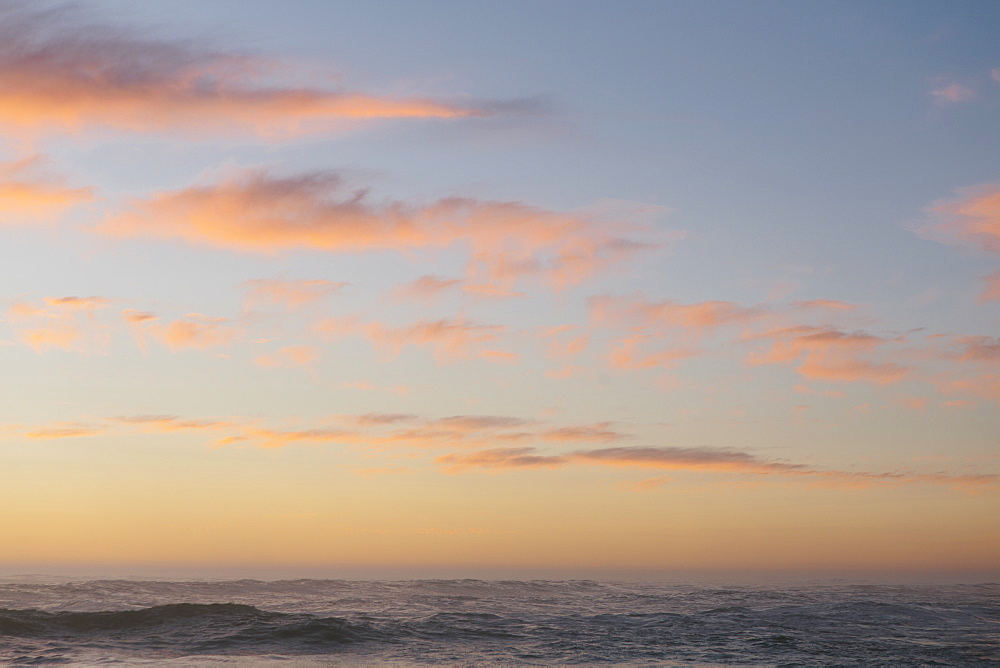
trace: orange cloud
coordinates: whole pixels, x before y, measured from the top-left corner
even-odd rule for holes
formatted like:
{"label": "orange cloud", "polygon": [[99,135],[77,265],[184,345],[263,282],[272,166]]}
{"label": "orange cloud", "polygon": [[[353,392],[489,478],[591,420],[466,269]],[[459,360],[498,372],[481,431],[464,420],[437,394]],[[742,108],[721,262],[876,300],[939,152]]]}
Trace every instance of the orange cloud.
{"label": "orange cloud", "polygon": [[609,429],[612,423],[608,422],[602,422],[591,425],[582,425],[558,428],[540,433],[542,439],[550,441],[589,442],[609,442],[629,438],[631,435]]}
{"label": "orange cloud", "polygon": [[660,330],[676,328],[683,328],[699,335],[725,326],[751,323],[769,314],[766,308],[758,306],[746,307],[727,301],[708,301],[685,305],[668,300],[661,302],[648,302],[642,294],[621,297],[606,295],[591,297],[588,301],[592,321],[597,324],[614,325],[630,324]]}
{"label": "orange cloud", "polygon": [[250,429],[241,435],[220,440],[217,444],[224,445],[238,441],[256,441],[260,447],[269,448],[279,448],[300,443],[312,444],[325,443],[347,443],[351,444],[361,442],[363,436],[357,432],[329,429],[316,429],[293,431],[287,431],[263,429]]}
{"label": "orange cloud", "polygon": [[318,332],[333,336],[362,335],[393,356],[398,355],[406,346],[413,345],[433,348],[438,361],[447,362],[458,358],[489,357],[492,351],[482,350],[483,345],[497,340],[507,330],[505,326],[482,325],[461,319],[453,320],[421,321],[402,327],[390,327],[378,322],[361,323],[352,318],[338,319],[328,318],[318,325]]}
{"label": "orange cloud", "polygon": [[160,325],[154,321],[150,324],[143,326],[148,320],[139,320],[138,323],[142,328],[141,332],[149,334],[173,351],[188,349],[206,350],[210,348],[226,346],[233,342],[236,332],[234,328],[226,324],[227,320],[223,318],[212,318],[197,313],[187,314],[184,319],[176,320],[166,325]]}
{"label": "orange cloud", "polygon": [[989,252],[1000,253],[1000,184],[987,184],[976,187],[961,189],[957,199],[935,202],[930,211],[944,221],[925,226],[919,231],[923,236],[940,241],[971,244]]}
{"label": "orange cloud", "polygon": [[246,305],[249,309],[260,305],[271,306],[279,306],[289,309],[296,309],[331,295],[346,287],[349,283],[341,282],[337,283],[321,279],[307,280],[259,279],[246,282],[242,286],[247,290]]}
{"label": "orange cloud", "polygon": [[0,124],[21,132],[76,131],[92,127],[144,132],[169,130],[190,134],[250,132],[265,136],[292,136],[307,132],[328,130],[343,119],[406,118],[450,118],[485,114],[489,112],[424,98],[396,98],[343,90],[329,90],[305,86],[283,87],[263,83],[281,72],[277,64],[262,58],[196,48],[189,43],[149,40],[106,27],[90,25],[78,13],[50,9],[32,12],[24,4],[0,8]]}
{"label": "orange cloud", "polygon": [[983,278],[986,285],[978,298],[980,302],[984,302],[1000,300],[1000,269]]}
{"label": "orange cloud", "polygon": [[312,366],[319,358],[320,351],[318,347],[299,345],[294,345],[281,348],[273,354],[257,356],[254,361],[257,365],[266,368],[287,368]]}
{"label": "orange cloud", "polygon": [[964,336],[955,338],[955,343],[961,346],[961,352],[956,354],[955,358],[961,361],[984,362],[993,362],[1000,363],[1000,339],[986,336]]}
{"label": "orange cloud", "polygon": [[52,177],[40,172],[41,157],[34,156],[11,162],[0,163],[0,215],[0,225],[18,225],[49,219],[69,208],[94,200],[93,188],[70,188],[60,179]]}
{"label": "orange cloud", "polygon": [[414,299],[427,302],[435,300],[443,295],[443,293],[465,282],[461,279],[446,279],[439,276],[429,275],[424,275],[408,283],[396,287],[393,291],[393,295],[396,299],[405,300]]}
{"label": "orange cloud", "polygon": [[152,433],[166,433],[178,431],[219,429],[232,427],[234,423],[228,420],[208,419],[183,419],[177,416],[167,415],[137,415],[135,416],[122,416],[110,418],[113,422],[140,427],[144,431]]}
{"label": "orange cloud", "polygon": [[[749,453],[728,449],[659,447],[618,447],[578,451],[562,455],[541,455],[532,447],[512,448],[497,448],[470,453],[444,455],[434,460],[450,473],[460,473],[476,468],[500,470],[509,469],[552,469],[576,464],[660,470],[761,475],[792,476],[814,480],[816,484],[855,488],[878,484],[901,484],[914,483],[937,484],[974,492],[986,487],[997,487],[1000,476],[990,474],[974,475],[927,474],[904,472],[874,473],[817,469],[798,464],[763,460]],[[662,477],[638,484],[640,488],[655,488],[666,482]]]}
{"label": "orange cloud", "polygon": [[96,296],[86,297],[69,296],[57,298],[49,297],[44,299],[45,303],[54,307],[71,309],[75,310],[90,311],[95,309],[107,307],[111,303],[108,299]]}
{"label": "orange cloud", "polygon": [[[51,347],[68,351],[85,352],[106,349],[109,338],[108,328],[92,321],[91,315],[94,310],[107,306],[111,300],[96,297],[64,297],[43,299],[48,308],[38,307],[25,302],[15,301],[8,310],[8,317],[20,340],[40,354]],[[81,313],[87,315],[82,319],[77,315]]]}
{"label": "orange cloud", "polygon": [[105,428],[98,425],[79,423],[57,423],[52,425],[25,432],[25,436],[32,439],[50,439],[73,438],[92,436],[97,435],[105,431]]}
{"label": "orange cloud", "polygon": [[797,370],[802,375],[808,378],[831,381],[865,381],[880,384],[896,383],[909,373],[910,368],[894,363],[878,363],[864,359],[862,355],[875,352],[878,348],[897,340],[882,338],[862,332],[847,333],[830,327],[797,326],[772,331],[753,337],[757,339],[770,339],[774,341],[770,350],[763,354],[757,353],[751,355],[748,361],[752,364],[782,364],[803,360]]}
{"label": "orange cloud", "polygon": [[547,353],[549,358],[556,359],[572,358],[582,353],[587,347],[590,341],[590,332],[578,333],[578,328],[572,325],[564,325],[555,327],[543,328],[540,332],[541,337],[548,340]]}
{"label": "orange cloud", "polygon": [[[97,231],[119,238],[142,237],[180,240],[195,244],[266,253],[299,248],[333,252],[410,251],[420,249],[462,246],[469,251],[468,275],[478,287],[485,284],[504,290],[522,278],[535,277],[559,288],[577,283],[658,244],[623,237],[627,231],[645,233],[636,224],[554,212],[515,202],[496,202],[457,198],[442,199],[426,206],[395,201],[373,202],[366,189],[350,189],[335,172],[320,172],[290,177],[276,177],[262,171],[245,171],[225,177],[221,182],[165,192],[131,202],[131,209],[107,218]],[[433,278],[420,287],[433,287]]]}
{"label": "orange cloud", "polygon": [[614,344],[609,356],[609,363],[614,368],[624,370],[630,370],[661,367],[669,367],[676,361],[694,356],[696,351],[688,349],[669,350],[653,353],[642,353],[637,350],[651,336],[644,334],[635,334],[618,339]]}
{"label": "orange cloud", "polygon": [[989,373],[971,377],[942,380],[938,382],[939,389],[946,394],[962,394],[974,396],[1000,402],[1000,374]]}

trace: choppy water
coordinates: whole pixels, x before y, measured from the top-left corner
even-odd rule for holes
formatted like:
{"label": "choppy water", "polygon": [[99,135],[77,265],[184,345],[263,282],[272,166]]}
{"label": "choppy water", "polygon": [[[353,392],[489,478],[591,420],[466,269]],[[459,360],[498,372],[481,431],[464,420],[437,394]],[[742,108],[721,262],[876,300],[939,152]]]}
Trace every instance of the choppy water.
{"label": "choppy water", "polygon": [[966,666],[1000,664],[1000,584],[945,586],[828,585],[714,588],[701,586],[573,581],[525,581],[437,580],[386,582],[324,580],[193,582],[99,581],[53,584],[23,582],[0,585],[0,661],[9,665],[54,663],[195,664],[203,663],[309,665],[332,662],[367,664],[569,664],[853,666],[890,665]]}

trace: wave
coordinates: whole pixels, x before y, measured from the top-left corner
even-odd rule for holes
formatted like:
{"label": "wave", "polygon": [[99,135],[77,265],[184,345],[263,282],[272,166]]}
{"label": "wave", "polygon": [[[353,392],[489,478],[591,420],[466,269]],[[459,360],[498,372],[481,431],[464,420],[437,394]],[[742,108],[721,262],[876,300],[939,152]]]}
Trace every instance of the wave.
{"label": "wave", "polygon": [[215,653],[240,648],[250,651],[267,649],[270,645],[287,650],[289,645],[305,645],[321,651],[355,642],[384,639],[382,634],[371,625],[352,623],[340,618],[318,618],[312,615],[269,612],[247,605],[228,603],[204,604],[178,603],[137,610],[90,612],[48,612],[37,610],[0,610],[0,635],[36,640],[52,640],[68,642],[86,641],[89,647],[134,645],[149,648],[171,648],[183,653]]}
{"label": "wave", "polygon": [[0,618],[0,663],[108,662],[208,656],[248,662],[251,657],[323,655],[342,661],[462,664],[662,663],[772,665],[985,665],[1000,662],[995,638],[1000,620],[1000,588],[954,590],[922,588],[900,589],[813,588],[796,590],[736,589],[728,590],[573,583],[448,581],[398,582],[293,581],[268,583],[242,581],[219,583],[91,582],[45,588],[34,585],[9,585]]}

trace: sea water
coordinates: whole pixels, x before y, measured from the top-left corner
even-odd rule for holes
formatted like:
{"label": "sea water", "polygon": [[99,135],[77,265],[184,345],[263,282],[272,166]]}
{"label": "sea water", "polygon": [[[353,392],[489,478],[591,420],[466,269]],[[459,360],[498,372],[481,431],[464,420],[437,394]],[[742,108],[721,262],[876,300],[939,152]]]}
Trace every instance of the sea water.
{"label": "sea water", "polygon": [[326,580],[165,582],[161,581],[95,580],[59,583],[24,581],[0,584],[0,661],[7,665],[58,663],[137,665],[321,665],[327,663],[375,665],[554,665],[563,664],[821,666],[974,666],[1000,663],[1000,584],[910,586],[829,582],[779,586],[709,586],[581,581],[506,581],[460,580],[372,581]]}

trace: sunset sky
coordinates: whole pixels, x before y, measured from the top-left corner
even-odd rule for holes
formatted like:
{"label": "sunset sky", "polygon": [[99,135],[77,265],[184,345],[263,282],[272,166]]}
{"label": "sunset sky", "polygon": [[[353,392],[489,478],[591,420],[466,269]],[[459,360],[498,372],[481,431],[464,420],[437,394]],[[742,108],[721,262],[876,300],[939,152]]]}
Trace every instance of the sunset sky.
{"label": "sunset sky", "polygon": [[0,357],[5,378],[0,388],[0,574],[82,568],[338,573],[381,568],[447,574],[503,569],[525,573],[735,571],[1000,573],[1000,6],[997,2],[431,1],[92,0],[78,4],[0,0]]}

